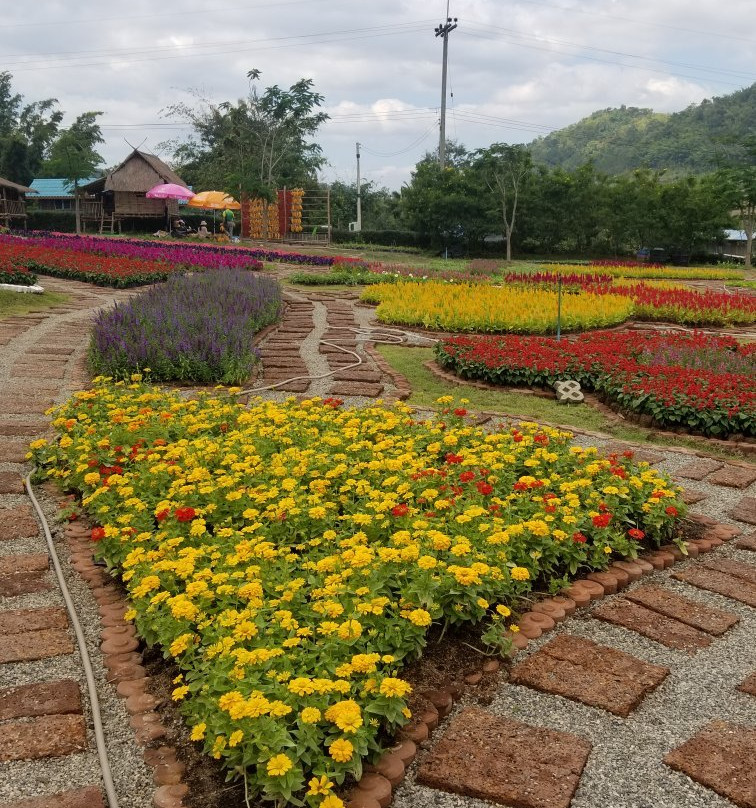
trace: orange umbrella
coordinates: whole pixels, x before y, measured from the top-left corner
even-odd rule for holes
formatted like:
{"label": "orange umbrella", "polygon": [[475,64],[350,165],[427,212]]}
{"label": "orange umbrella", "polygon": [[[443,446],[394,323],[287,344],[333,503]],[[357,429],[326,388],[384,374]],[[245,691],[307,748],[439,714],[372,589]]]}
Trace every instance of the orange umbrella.
{"label": "orange umbrella", "polygon": [[241,210],[241,205],[234,198],[221,191],[204,191],[193,196],[188,202],[188,206],[205,209],[220,210],[224,209]]}

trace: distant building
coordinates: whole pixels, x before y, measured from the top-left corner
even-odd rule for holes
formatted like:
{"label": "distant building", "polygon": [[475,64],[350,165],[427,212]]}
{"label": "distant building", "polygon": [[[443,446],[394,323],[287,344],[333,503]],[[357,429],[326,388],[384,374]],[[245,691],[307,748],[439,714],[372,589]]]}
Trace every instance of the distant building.
{"label": "distant building", "polygon": [[[723,251],[723,257],[744,260],[746,254],[747,236],[744,230],[724,230],[725,236]],[[756,238],[753,243],[756,244]]]}
{"label": "distant building", "polygon": [[[69,180],[61,178],[44,178],[33,180],[30,187],[37,193],[34,199],[37,209],[41,210],[68,211],[74,211],[74,203],[73,186]],[[80,180],[78,184],[79,188],[98,179],[93,177]]]}
{"label": "distant building", "polygon": [[26,205],[25,194],[30,193],[36,193],[34,189],[0,178],[0,222],[6,227],[26,226]]}

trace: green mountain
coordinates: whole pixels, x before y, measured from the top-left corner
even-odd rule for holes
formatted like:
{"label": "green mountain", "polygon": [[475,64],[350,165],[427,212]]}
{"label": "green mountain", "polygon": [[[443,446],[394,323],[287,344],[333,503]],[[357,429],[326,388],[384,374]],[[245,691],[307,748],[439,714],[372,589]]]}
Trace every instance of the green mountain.
{"label": "green mountain", "polygon": [[599,171],[616,174],[639,168],[666,169],[674,173],[702,173],[716,169],[723,159],[732,160],[741,157],[741,144],[756,131],[756,84],[727,96],[705,100],[682,111],[670,114],[657,113],[650,109],[628,107],[600,110],[574,124],[533,141],[529,146],[535,162],[572,169],[592,160]]}

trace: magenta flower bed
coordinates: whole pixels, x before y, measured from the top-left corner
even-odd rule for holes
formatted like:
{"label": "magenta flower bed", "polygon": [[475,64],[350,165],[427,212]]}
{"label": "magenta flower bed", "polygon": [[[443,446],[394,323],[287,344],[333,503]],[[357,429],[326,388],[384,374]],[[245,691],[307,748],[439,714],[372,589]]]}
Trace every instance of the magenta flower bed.
{"label": "magenta flower bed", "polygon": [[314,256],[277,250],[270,250],[233,246],[210,245],[181,242],[165,242],[92,236],[76,236],[68,234],[42,231],[35,231],[30,234],[36,243],[41,241],[51,246],[59,246],[78,251],[164,261],[198,267],[209,268],[221,267],[259,269],[262,261],[321,266],[330,266],[335,263],[354,263],[357,259],[338,256]]}

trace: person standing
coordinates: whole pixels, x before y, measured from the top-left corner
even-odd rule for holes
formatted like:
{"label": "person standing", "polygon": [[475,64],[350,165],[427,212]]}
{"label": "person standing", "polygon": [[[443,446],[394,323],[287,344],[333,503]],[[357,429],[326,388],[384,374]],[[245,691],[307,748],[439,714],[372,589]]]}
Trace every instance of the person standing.
{"label": "person standing", "polygon": [[229,239],[233,240],[233,232],[235,224],[235,219],[233,211],[228,208],[223,212],[222,219],[223,224],[226,232],[229,237]]}

